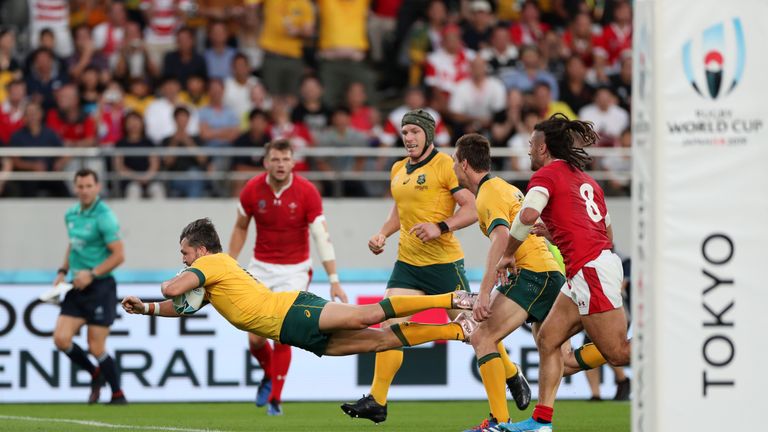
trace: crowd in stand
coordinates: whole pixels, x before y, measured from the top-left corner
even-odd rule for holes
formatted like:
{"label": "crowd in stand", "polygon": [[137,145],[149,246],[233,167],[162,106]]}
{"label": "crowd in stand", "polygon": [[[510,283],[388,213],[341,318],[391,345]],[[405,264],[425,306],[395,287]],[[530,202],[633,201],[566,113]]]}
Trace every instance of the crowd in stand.
{"label": "crowd in stand", "polygon": [[[594,122],[602,137],[600,147],[629,147],[630,141],[632,9],[625,0],[146,0],[31,0],[3,3],[0,22],[9,23],[0,29],[0,147],[112,147],[259,148],[272,139],[288,139],[297,151],[308,147],[389,147],[399,145],[400,120],[407,110],[425,106],[437,120],[436,145],[449,147],[461,133],[477,132],[487,135],[495,146],[525,150],[533,125],[555,112]],[[3,181],[3,173],[73,171],[84,166],[115,175],[111,194],[128,197],[192,197],[236,195],[244,182],[208,180],[206,172],[256,173],[262,169],[259,157],[224,157],[191,151],[188,155],[155,155],[81,159],[76,157],[0,157],[0,196],[68,196],[71,192],[59,181]],[[299,158],[296,169],[326,172],[388,170],[388,158]],[[344,183],[343,196],[381,196],[387,189],[351,180]],[[595,158],[592,169],[626,172],[630,163],[625,155]],[[496,170],[528,170],[530,161],[524,156],[494,160]],[[620,176],[605,182],[607,194],[628,194],[629,182]],[[165,171],[181,174],[175,180],[159,181],[157,175]],[[331,184],[318,183],[325,195],[333,194]]]}

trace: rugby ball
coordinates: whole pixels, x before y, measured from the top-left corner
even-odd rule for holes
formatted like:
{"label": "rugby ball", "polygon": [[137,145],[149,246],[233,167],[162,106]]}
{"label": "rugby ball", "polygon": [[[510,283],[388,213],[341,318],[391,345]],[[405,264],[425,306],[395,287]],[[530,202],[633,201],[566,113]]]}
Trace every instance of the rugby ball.
{"label": "rugby ball", "polygon": [[194,313],[202,307],[205,295],[205,291],[203,287],[198,287],[172,298],[173,306],[176,313],[180,315],[190,315]]}

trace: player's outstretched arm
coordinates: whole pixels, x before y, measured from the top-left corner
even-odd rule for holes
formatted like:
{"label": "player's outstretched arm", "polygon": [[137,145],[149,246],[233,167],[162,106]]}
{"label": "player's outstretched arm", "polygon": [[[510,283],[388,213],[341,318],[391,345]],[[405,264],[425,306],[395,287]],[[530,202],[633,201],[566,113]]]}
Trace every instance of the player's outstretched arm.
{"label": "player's outstretched arm", "polygon": [[503,225],[498,225],[490,232],[491,246],[487,255],[485,271],[480,285],[479,296],[473,308],[473,318],[478,321],[483,321],[489,318],[491,313],[490,302],[490,294],[497,280],[496,264],[499,262],[506,248],[509,237],[507,228]]}
{"label": "player's outstretched arm", "polygon": [[127,296],[122,300],[121,305],[126,312],[130,314],[153,315],[167,317],[176,317],[181,316],[175,312],[171,299],[161,302],[147,303],[143,303],[142,300],[134,296]]}

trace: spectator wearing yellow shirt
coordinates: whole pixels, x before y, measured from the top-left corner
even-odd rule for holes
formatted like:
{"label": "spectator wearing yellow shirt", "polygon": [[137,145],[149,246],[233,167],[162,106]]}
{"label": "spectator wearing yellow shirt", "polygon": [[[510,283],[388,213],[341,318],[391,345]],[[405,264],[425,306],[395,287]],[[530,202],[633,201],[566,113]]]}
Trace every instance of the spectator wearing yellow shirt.
{"label": "spectator wearing yellow shirt", "polygon": [[561,113],[571,120],[575,120],[579,118],[566,103],[561,101],[552,99],[552,92],[549,83],[544,81],[540,81],[535,83],[533,91],[533,104],[542,115],[542,118],[547,119],[556,113]]}
{"label": "spectator wearing yellow shirt", "polygon": [[127,112],[128,111],[135,111],[143,116],[145,111],[149,104],[153,102],[154,98],[150,93],[149,83],[143,79],[134,79],[130,84],[128,88],[128,92],[123,99],[123,104]]}
{"label": "spectator wearing yellow shirt", "polygon": [[336,106],[343,102],[344,94],[351,83],[360,82],[366,86],[366,94],[373,95],[373,87],[370,74],[363,62],[369,47],[367,36],[367,17],[371,0],[317,0],[320,27],[319,28],[319,72],[320,78],[326,90],[324,94],[326,104],[330,106]]}
{"label": "spectator wearing yellow shirt", "polygon": [[263,26],[260,40],[261,48],[265,51],[262,73],[264,84],[269,93],[276,96],[285,97],[297,94],[304,69],[302,58],[303,43],[304,39],[312,37],[315,31],[314,21],[315,17],[311,1],[307,0],[261,0],[261,4],[263,20]]}

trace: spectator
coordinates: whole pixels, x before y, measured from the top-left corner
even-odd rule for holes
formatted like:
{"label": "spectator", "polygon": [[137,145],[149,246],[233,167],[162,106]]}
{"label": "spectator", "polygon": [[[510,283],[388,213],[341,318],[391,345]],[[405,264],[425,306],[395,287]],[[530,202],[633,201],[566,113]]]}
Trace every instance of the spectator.
{"label": "spectator", "polygon": [[[240,135],[233,143],[233,148],[244,149],[263,149],[267,143],[271,141],[271,137],[268,131],[269,124],[267,114],[263,111],[259,109],[253,109],[249,114],[249,126],[248,130]],[[232,159],[231,170],[237,173],[248,173],[255,174],[263,170],[263,158],[260,156],[238,156]],[[232,181],[232,196],[239,196],[240,191],[248,179],[237,179]]]}
{"label": "spectator", "polygon": [[618,102],[620,107],[629,112],[631,111],[631,98],[632,76],[632,58],[631,51],[625,51],[622,55],[620,70],[618,74],[611,76],[610,83],[612,90],[618,98]]}
{"label": "spectator", "polygon": [[594,53],[597,46],[600,42],[599,35],[595,34],[593,30],[593,24],[590,16],[587,12],[583,12],[576,15],[568,28],[564,33],[562,37],[563,51],[563,57],[567,58],[573,56],[578,56],[587,68],[593,67],[594,59]]}
{"label": "spectator", "polygon": [[462,37],[464,46],[472,50],[477,51],[488,46],[495,24],[491,6],[486,0],[472,0],[469,4],[469,16],[467,20],[462,23]]}
{"label": "spectator", "polygon": [[[144,114],[146,131],[147,136],[156,144],[160,143],[163,139],[175,133],[175,128],[177,123],[173,121],[173,114],[176,107],[181,104],[179,96],[180,92],[180,86],[178,81],[173,78],[166,78],[161,85],[160,90],[160,97],[155,99],[148,105]],[[187,131],[189,135],[196,136],[199,132],[199,124],[197,110],[187,106],[187,113],[191,116],[185,124],[189,128]]]}
{"label": "spectator", "polygon": [[510,157],[509,162],[509,168],[515,171],[530,171],[531,167],[531,163],[530,158],[527,153],[530,146],[529,142],[534,130],[534,126],[543,119],[536,110],[530,109],[526,109],[521,114],[522,120],[515,134],[507,141],[507,147],[515,151],[515,155]]}
{"label": "spectator", "polygon": [[567,60],[565,76],[563,81],[560,85],[561,95],[561,100],[567,104],[575,112],[577,112],[587,105],[591,103],[594,97],[594,90],[592,86],[587,83],[587,70],[581,57],[574,55]]}
{"label": "spectator", "polygon": [[181,91],[179,97],[180,103],[191,106],[199,110],[210,103],[207,88],[207,82],[205,78],[199,75],[190,75],[188,78],[185,86],[186,90]]}
{"label": "spectator", "polygon": [[404,116],[407,112],[420,108],[423,109],[431,115],[435,121],[436,125],[434,137],[434,144],[439,147],[443,147],[451,145],[450,136],[440,114],[436,111],[426,106],[426,97],[423,90],[418,87],[411,87],[405,91],[404,104],[391,111],[387,119],[379,138],[380,143],[387,147],[393,147],[401,138],[401,123]]}
{"label": "spectator", "polygon": [[246,1],[244,7],[242,14],[240,16],[240,26],[237,32],[237,42],[238,50],[247,56],[249,65],[253,69],[258,70],[263,67],[263,60],[264,54],[260,42],[262,24],[261,22],[262,18],[260,14],[261,9],[259,2],[250,1]]}
{"label": "spectator", "polygon": [[629,1],[620,0],[615,2],[615,7],[613,15],[613,21],[604,27],[596,52],[596,55],[602,58],[606,61],[608,72],[617,72],[619,69],[620,56],[625,51],[631,51],[632,45],[632,10]]}
{"label": "spectator", "polygon": [[488,134],[494,113],[504,109],[506,102],[505,98],[506,92],[503,84],[496,77],[487,77],[486,62],[479,56],[472,60],[470,67],[470,77],[459,82],[451,96],[449,107],[453,123],[457,126],[454,135],[470,133]]}
{"label": "spectator", "polygon": [[103,92],[104,88],[99,81],[99,70],[92,66],[88,66],[80,75],[80,77],[77,81],[80,98],[80,104],[85,114],[90,115],[96,111]]}
{"label": "spectator", "polygon": [[46,119],[46,125],[59,135],[63,141],[65,147],[96,147],[96,126],[92,117],[88,115],[81,109],[78,88],[73,84],[65,84],[56,90],[56,107],[48,111]]}
{"label": "spectator", "polygon": [[346,105],[348,113],[350,117],[349,122],[350,127],[362,133],[369,138],[373,138],[378,135],[377,131],[379,128],[379,114],[377,110],[368,103],[365,86],[361,83],[357,82],[352,82],[348,88],[346,94]]}
{"label": "spectator", "polygon": [[[176,48],[174,36],[180,24],[181,11],[179,6],[181,2],[170,0],[140,0],[142,3],[142,8],[144,12],[144,22],[146,23],[144,39],[149,57],[153,64],[160,64],[163,60],[166,54]],[[181,80],[183,77],[176,77]]]}
{"label": "spectator", "polygon": [[125,27],[125,34],[123,46],[118,52],[114,72],[115,78],[126,84],[136,79],[152,79],[158,76],[158,71],[157,64],[150,56],[146,45],[142,38],[141,31],[139,24],[134,22],[128,22]]}
{"label": "spectator", "polygon": [[510,43],[510,38],[508,29],[501,26],[496,26],[491,34],[490,45],[482,49],[480,56],[485,60],[488,65],[490,75],[498,76],[513,70],[516,66],[519,53],[516,47]]}
{"label": "spectator", "polygon": [[536,46],[526,46],[522,48],[520,65],[517,69],[502,73],[499,77],[505,85],[507,89],[517,89],[524,93],[531,92],[536,82],[547,82],[555,100],[559,97],[559,89],[554,75],[543,67],[542,60],[539,50]]}
{"label": "spectator", "polygon": [[42,31],[47,29],[55,39],[55,46],[51,48],[58,56],[67,57],[72,54],[73,48],[71,36],[69,28],[69,0],[28,0],[30,22],[29,31],[31,39],[30,44],[33,49],[42,46],[41,39]]}
{"label": "spectator", "polygon": [[237,53],[232,60],[232,76],[224,79],[224,105],[233,111],[239,120],[245,119],[252,107],[250,97],[251,89],[258,84],[258,79],[251,75],[251,72],[247,57],[241,53]]}
{"label": "spectator", "polygon": [[398,11],[404,0],[379,0],[373,3],[371,12],[368,21],[368,34],[371,47],[371,60],[377,64],[382,63],[385,59],[385,52],[392,41],[397,23],[397,17]]}
{"label": "spectator", "polygon": [[[627,154],[617,154],[613,155],[605,156],[601,159],[602,168],[607,171],[608,179],[603,186],[606,194],[628,196],[631,192],[631,188],[629,176],[632,170],[632,165],[631,156]],[[625,129],[621,134],[618,140],[618,147],[623,150],[627,150],[631,148],[632,138],[630,129]]]}
{"label": "spectator", "polygon": [[259,41],[265,53],[262,69],[262,75],[266,89],[273,95],[280,97],[294,96],[298,91],[304,67],[302,56],[303,41],[313,37],[315,32],[314,24],[315,18],[312,2],[308,0],[264,0],[263,5],[263,28]]}
{"label": "spectator", "polygon": [[108,20],[94,27],[93,32],[93,44],[95,49],[100,51],[109,61],[110,66],[114,68],[117,63],[118,57],[124,42],[127,21],[127,15],[124,3],[120,1],[115,1],[110,3]]}
{"label": "spectator", "polygon": [[144,116],[146,108],[154,101],[154,96],[150,94],[150,88],[146,79],[132,79],[128,86],[128,94],[124,95],[123,103],[127,111],[134,111]]}
{"label": "spectator", "polygon": [[538,112],[543,119],[547,119],[556,113],[561,113],[570,119],[576,119],[578,118],[568,105],[561,101],[554,99],[552,95],[552,92],[547,82],[537,82],[534,88],[532,100],[532,105]]}
{"label": "spectator", "polygon": [[[200,136],[203,146],[221,148],[230,146],[240,133],[240,121],[234,112],[223,104],[224,85],[220,79],[211,79],[208,86],[209,105],[199,110]],[[231,163],[232,158],[217,156],[212,158],[210,168],[216,171],[225,172]],[[223,186],[220,182],[215,182],[217,192],[222,192]]]}
{"label": "spectator", "polygon": [[289,109],[285,100],[277,98],[272,103],[271,117],[272,123],[269,130],[273,140],[277,140],[282,139],[290,142],[295,155],[294,158],[295,162],[294,171],[299,172],[308,170],[308,165],[305,156],[301,154],[301,150],[313,144],[313,138],[307,127],[301,123],[295,123],[291,121],[290,116]]}
{"label": "spectator", "polygon": [[582,108],[579,112],[580,119],[594,123],[594,129],[600,136],[599,146],[614,146],[618,137],[623,131],[629,127],[630,121],[629,114],[622,108],[618,106],[616,98],[609,87],[605,86],[601,86],[596,89],[594,103],[588,105]]}
{"label": "spectator", "polygon": [[[522,93],[518,90],[513,89],[506,93],[507,102],[504,110],[495,113],[491,130],[491,142],[494,147],[507,147],[507,143],[516,132],[519,127],[522,120],[521,115],[524,103],[524,99]],[[496,169],[503,169],[502,165],[498,165]],[[493,158],[491,162],[496,162]]]}
{"label": "spectator", "polygon": [[31,64],[30,72],[26,77],[27,92],[31,100],[41,104],[44,110],[48,110],[55,106],[54,95],[53,96],[54,89],[60,87],[66,80],[66,76],[61,76],[61,71],[56,68],[56,59],[52,51],[45,48],[40,48],[30,54]]}
{"label": "spectator", "polygon": [[[107,86],[105,91],[101,95],[98,107],[94,114],[94,117],[97,123],[97,130],[100,147],[112,147],[123,138],[125,110],[123,104],[123,93],[121,87],[116,82],[112,82]],[[143,120],[141,126],[143,137],[144,131]]]}
{"label": "spectator", "polygon": [[[368,143],[368,137],[364,134],[351,127],[351,112],[346,108],[340,107],[333,111],[331,127],[320,133],[317,139],[317,145],[324,147],[365,147]],[[344,156],[329,158],[315,158],[314,162],[318,171],[338,173],[361,172],[365,165],[365,159],[361,157]],[[323,196],[367,197],[364,183],[354,180],[342,180],[344,181],[331,182],[323,181]],[[339,149],[339,153],[344,154],[344,149]]]}
{"label": "spectator", "polygon": [[7,97],[4,102],[0,103],[0,144],[7,145],[10,141],[11,135],[24,126],[24,113],[27,100],[26,93],[26,85],[24,81],[20,80],[13,80],[5,86]]}
{"label": "spectator", "polygon": [[[12,135],[10,141],[10,147],[62,147],[63,143],[55,131],[43,125],[43,114],[42,107],[37,103],[31,102],[25,106],[24,119],[24,126]],[[42,157],[12,157],[14,171],[21,171],[43,173],[51,171],[61,171],[68,160],[64,158]],[[53,197],[64,197],[69,195],[64,183],[60,181],[25,181],[20,183],[21,195],[25,197],[33,197],[41,194]]]}
{"label": "spectator", "polygon": [[409,31],[403,46],[403,53],[400,54],[401,62],[404,66],[409,67],[408,77],[408,82],[409,86],[416,86],[421,84],[427,63],[428,54],[436,50],[442,46],[442,40],[443,30],[447,23],[448,12],[444,2],[441,0],[431,0],[428,5],[426,13],[427,20],[426,23],[419,21],[415,23]]}
{"label": "spectator", "polygon": [[303,78],[300,89],[300,95],[299,104],[292,110],[291,117],[292,122],[297,123],[302,123],[309,128],[313,135],[318,133],[330,124],[331,111],[324,103],[322,98],[324,89],[318,78],[312,75],[309,75]]}
{"label": "spectator", "polygon": [[[156,199],[165,197],[164,185],[156,180],[160,165],[160,157],[154,154],[138,156],[125,156],[118,154],[113,159],[114,169],[120,177],[120,188],[124,197],[128,199],[137,199],[147,196]],[[123,138],[117,142],[116,147],[120,149],[142,148],[153,147],[152,143],[145,135],[143,118],[137,113],[133,112],[125,115]]]}
{"label": "spectator", "polygon": [[364,84],[368,95],[373,95],[373,85],[370,72],[363,61],[368,49],[366,22],[368,10],[369,0],[318,0],[318,10],[320,23],[318,44],[320,61],[319,66],[320,78],[326,90],[324,94],[325,102],[332,107],[342,103],[345,89],[353,82],[360,82]]}
{"label": "spectator", "polygon": [[22,79],[21,65],[15,55],[16,39],[15,33],[9,29],[4,29],[0,31],[0,103],[6,100],[6,85],[16,79]]}
{"label": "spectator", "polygon": [[92,41],[90,29],[86,25],[81,25],[72,30],[75,48],[73,53],[67,60],[69,74],[72,79],[78,80],[87,67],[95,68],[99,72],[109,69],[108,60],[100,52],[96,51]]}
{"label": "spectator", "polygon": [[537,3],[533,0],[526,0],[522,6],[520,14],[520,21],[512,25],[510,29],[511,41],[518,47],[538,44],[543,38],[545,34],[549,29],[549,26],[540,21],[540,11]]}
{"label": "spectator", "polygon": [[426,71],[425,84],[430,87],[436,104],[438,112],[446,112],[448,102],[457,83],[469,76],[470,61],[475,57],[474,51],[468,50],[462,46],[460,30],[458,26],[450,24],[443,29],[442,46],[436,51],[428,55]]}
{"label": "spectator", "polygon": [[210,24],[208,32],[210,47],[205,50],[204,56],[209,78],[215,78],[224,79],[232,76],[232,61],[236,53],[235,49],[227,45],[227,41],[229,37],[226,25],[220,21],[215,21]]}
{"label": "spectator", "polygon": [[190,125],[191,115],[187,108],[181,106],[174,109],[172,116],[174,121],[173,134],[162,141],[163,146],[169,148],[184,148],[192,153],[186,156],[166,155],[163,159],[163,165],[166,170],[176,173],[182,173],[186,175],[169,182],[169,196],[176,197],[199,198],[205,196],[206,182],[203,176],[208,166],[208,157],[201,152],[195,150],[200,148],[200,140],[195,136],[190,135],[187,131],[191,129]]}
{"label": "spectator", "polygon": [[205,58],[195,51],[195,36],[191,28],[185,27],[180,29],[176,36],[177,46],[177,50],[167,53],[163,61],[162,74],[163,77],[172,77],[176,79],[181,83],[187,83],[190,76],[197,75],[207,79],[208,75],[208,70]]}
{"label": "spectator", "polygon": [[[271,112],[273,104],[272,99],[262,84],[258,82],[251,88],[250,95],[251,106],[255,109],[260,109],[266,112]],[[247,129],[247,118],[242,118],[241,129]]]}

